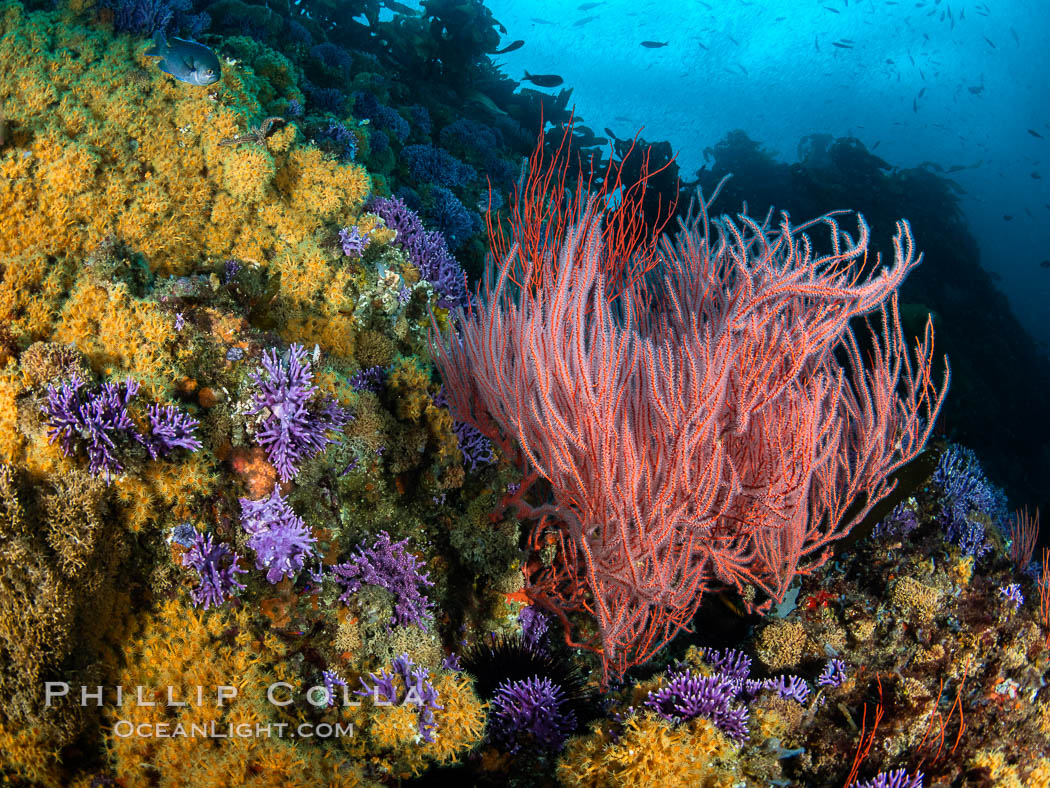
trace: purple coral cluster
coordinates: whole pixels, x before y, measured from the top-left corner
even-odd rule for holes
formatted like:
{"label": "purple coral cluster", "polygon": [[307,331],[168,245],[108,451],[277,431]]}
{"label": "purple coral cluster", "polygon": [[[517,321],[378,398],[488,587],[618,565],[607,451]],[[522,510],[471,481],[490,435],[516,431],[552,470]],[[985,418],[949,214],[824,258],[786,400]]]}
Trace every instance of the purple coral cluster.
{"label": "purple coral cluster", "polygon": [[820,686],[824,687],[837,688],[846,680],[846,665],[844,661],[840,659],[830,659],[826,664],[816,683]]}
{"label": "purple coral cluster", "polygon": [[924,776],[923,772],[917,772],[913,775],[909,775],[905,769],[898,769],[893,771],[880,773],[870,780],[854,782],[850,788],[922,788]]}
{"label": "purple coral cluster", "polygon": [[211,535],[196,532],[194,538],[182,560],[183,566],[197,571],[199,581],[197,586],[191,593],[194,606],[203,605],[206,609],[213,605],[219,606],[236,589],[245,589],[244,585],[237,580],[236,575],[248,571],[239,565],[239,557],[224,544],[214,542]]}
{"label": "purple coral cluster", "polygon": [[1005,495],[987,479],[975,455],[971,450],[952,444],[942,455],[931,479],[940,490],[940,514],[938,518],[948,540],[957,545],[964,553],[978,558],[991,548],[985,525],[994,524],[1007,533],[1009,517]]}
{"label": "purple coral cluster", "polygon": [[258,443],[264,448],[282,481],[287,481],[297,475],[299,463],[322,452],[333,440],[328,433],[340,430],[351,417],[333,399],[316,397],[317,388],[312,382],[312,373],[303,346],[292,343],[286,358],[281,357],[275,347],[263,353],[262,367],[251,375],[257,389],[249,415],[263,415],[262,427],[257,434]]}
{"label": "purple coral cluster", "polygon": [[110,382],[103,384],[100,389],[90,391],[85,388],[85,383],[79,376],[75,375],[58,387],[49,384],[47,391],[48,397],[44,410],[48,418],[49,442],[57,440],[66,456],[75,456],[78,445],[83,446],[88,456],[90,469],[93,474],[102,473],[108,483],[112,475],[123,471],[123,466],[118,456],[129,439],[137,441],[139,437],[134,424],[126,410],[137,393],[140,385],[130,377],[122,384]]}
{"label": "purple coral cluster", "polygon": [[[429,670],[416,665],[406,653],[394,659],[392,664],[393,672],[384,668],[378,674],[371,673],[368,680],[362,677],[360,681],[363,688],[355,693],[360,696],[372,698],[375,703],[387,705],[402,705],[409,703],[419,706],[418,727],[421,738],[428,743],[434,742],[434,732],[437,726],[433,711],[445,708],[438,704],[439,696],[429,678]],[[398,687],[397,677],[402,688]]]}
{"label": "purple coral cluster", "polygon": [[741,743],[749,738],[747,727],[749,712],[746,706],[735,701],[741,690],[738,682],[724,672],[705,677],[687,669],[671,674],[667,685],[650,692],[644,704],[668,721],[678,723],[700,717],[706,718],[730,738]]}
{"label": "purple coral cluster", "polygon": [[897,538],[904,539],[920,526],[918,516],[914,506],[903,500],[882,520],[876,524],[873,533],[876,537]]}
{"label": "purple coral cluster", "polygon": [[424,563],[406,550],[408,539],[398,542],[392,542],[388,532],[382,532],[371,548],[365,547],[363,543],[356,548],[356,554],[347,562],[333,566],[332,570],[344,591],[339,600],[344,604],[349,604],[350,596],[358,591],[365,584],[379,586],[390,592],[395,598],[394,614],[391,622],[400,625],[414,624],[426,631],[426,619],[433,604],[423,593],[423,588],[435,585],[427,573],[422,571]]}
{"label": "purple coral cluster", "polygon": [[428,145],[415,144],[404,147],[401,151],[400,155],[405,164],[412,179],[420,183],[436,183],[446,187],[463,187],[476,179],[477,174],[475,170],[445,150]]}
{"label": "purple coral cluster", "polygon": [[106,9],[112,12],[112,21],[115,31],[147,36],[159,31],[166,32],[170,29],[193,37],[201,34],[210,25],[210,17],[207,13],[193,14],[193,3],[189,0],[100,0],[97,6],[98,10]]}
{"label": "purple coral cluster", "polygon": [[431,283],[439,295],[438,305],[445,308],[466,306],[468,299],[464,271],[449,251],[447,243],[439,231],[425,231],[418,216],[408,208],[402,200],[395,198],[373,198],[368,209],[381,217],[389,228],[394,229],[397,233],[396,243],[403,248],[413,265],[417,267],[424,279]]}
{"label": "purple coral cluster", "polygon": [[549,627],[548,618],[534,604],[520,609],[518,616],[518,621],[521,628],[523,641],[531,648],[543,650],[546,637]]}
{"label": "purple coral cluster", "polygon": [[535,676],[524,680],[507,681],[499,686],[491,702],[490,721],[493,739],[511,753],[517,753],[523,750],[538,750],[553,752],[561,750],[567,738],[577,727],[576,715],[569,707],[569,701],[563,688],[546,677]]}
{"label": "purple coral cluster", "polygon": [[475,427],[470,423],[456,421],[453,426],[453,431],[457,437],[459,446],[465,461],[470,467],[470,471],[475,471],[478,466],[492,463],[495,459],[491,442]]}
{"label": "purple coral cluster", "polygon": [[373,393],[379,393],[383,388],[386,378],[386,370],[381,366],[372,366],[372,367],[360,369],[349,378],[349,382],[354,392],[369,391]]}
{"label": "purple coral cluster", "polygon": [[312,544],[316,541],[303,521],[280,494],[277,485],[269,498],[258,500],[240,498],[242,527],[249,536],[248,545],[256,553],[256,568],[267,572],[267,581],[275,585],[286,577],[293,578],[302,568],[306,559],[313,554]]}
{"label": "purple coral cluster", "polygon": [[150,426],[147,432],[140,434],[128,413],[129,406],[139,391],[139,384],[129,377],[122,383],[108,382],[94,389],[88,389],[84,380],[76,375],[59,386],[49,385],[43,411],[47,418],[49,442],[57,440],[66,456],[75,456],[80,447],[87,453],[91,473],[103,475],[107,483],[124,469],[121,457],[134,442],[143,445],[153,459],[170,454],[178,447],[192,451],[202,447],[194,432],[199,423],[173,406],[153,405],[148,410]]}
{"label": "purple coral cluster", "polygon": [[810,686],[803,678],[791,674],[764,679],[750,679],[751,659],[738,650],[705,648],[704,660],[716,670],[712,675],[704,676],[679,665],[668,671],[667,684],[649,693],[644,705],[669,721],[678,723],[700,717],[707,718],[727,736],[739,742],[749,739],[747,724],[749,713],[745,701],[763,691],[773,691],[781,698],[805,704],[810,694]]}
{"label": "purple coral cluster", "polygon": [[362,235],[358,226],[353,225],[340,229],[338,236],[341,248],[345,256],[356,257],[361,257],[370,242],[372,233],[368,232]]}
{"label": "purple coral cluster", "polygon": [[163,406],[155,403],[147,409],[150,422],[150,431],[142,436],[142,441],[151,457],[155,459],[167,456],[177,448],[181,448],[191,451],[201,448],[201,443],[195,436],[195,429],[199,426],[199,422],[171,405]]}

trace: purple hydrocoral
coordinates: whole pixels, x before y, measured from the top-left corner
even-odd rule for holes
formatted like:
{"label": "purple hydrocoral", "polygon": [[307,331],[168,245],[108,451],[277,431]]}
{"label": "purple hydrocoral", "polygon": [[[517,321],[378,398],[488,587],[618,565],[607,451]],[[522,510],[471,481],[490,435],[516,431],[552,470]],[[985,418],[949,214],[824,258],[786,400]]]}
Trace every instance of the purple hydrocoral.
{"label": "purple hydrocoral", "polygon": [[201,448],[201,443],[193,434],[200,422],[179,411],[172,405],[162,406],[156,403],[147,409],[150,421],[150,431],[141,439],[152,459],[166,456],[177,448],[182,448],[192,451]]}
{"label": "purple hydrocoral", "polygon": [[345,256],[360,257],[364,252],[370,241],[371,233],[368,232],[362,235],[358,226],[352,225],[353,226],[342,228],[339,232],[338,237],[343,252]]}
{"label": "purple hydrocoral", "polygon": [[407,167],[412,180],[421,184],[436,183],[446,187],[463,187],[476,179],[477,175],[475,170],[445,150],[428,145],[415,144],[406,146],[400,151],[400,157]]}
{"label": "purple hydrocoral", "polygon": [[371,367],[357,370],[349,379],[349,383],[355,392],[359,392],[365,390],[375,393],[379,393],[382,389],[386,379],[386,370],[381,366],[373,366]]}
{"label": "purple hydrocoral", "polygon": [[747,723],[749,712],[745,705],[733,703],[741,686],[738,680],[725,673],[703,676],[688,670],[684,670],[671,675],[667,685],[649,693],[645,705],[667,720],[677,723],[700,717],[706,718],[730,738],[740,742],[748,739]]}
{"label": "purple hydrocoral", "polygon": [[949,541],[957,545],[965,553],[978,558],[992,548],[984,526],[990,521],[997,524],[1003,532],[1008,532],[1007,522],[1009,518],[1004,494],[987,479],[974,452],[966,448],[951,444],[942,455],[931,479],[940,489],[941,510],[939,520]]}
{"label": "purple hydrocoral", "polygon": [[[418,727],[421,738],[428,743],[434,742],[433,734],[437,727],[433,711],[445,708],[437,703],[439,697],[429,678],[429,670],[415,665],[407,653],[393,659],[393,673],[383,668],[379,674],[370,673],[371,686],[362,676],[360,680],[363,688],[355,693],[360,696],[371,697],[375,703],[390,705],[412,704],[419,706]],[[397,687],[396,677],[400,678],[403,691]]]}
{"label": "purple hydrocoral", "polygon": [[193,6],[191,0],[100,0],[97,6],[98,10],[109,9],[113,14],[112,20],[115,31],[148,36],[158,31],[167,32],[170,28],[175,32],[180,32],[193,36],[199,35],[210,25],[210,17],[206,13],[192,14]]}
{"label": "purple hydrocoral", "polygon": [[491,442],[478,429],[468,422],[456,421],[453,425],[453,431],[457,436],[459,447],[466,463],[470,466],[470,471],[475,471],[479,465],[489,464],[495,461]]}
{"label": "purple hydrocoral", "polygon": [[725,674],[730,678],[742,681],[749,677],[752,664],[752,659],[739,650],[728,648],[721,650],[708,647],[703,650],[704,659],[719,672]]}
{"label": "purple hydrocoral", "polygon": [[256,569],[267,570],[267,579],[272,585],[287,577],[293,578],[302,568],[305,560],[313,554],[312,543],[316,541],[302,519],[292,510],[276,486],[269,498],[258,500],[240,498],[242,527],[249,536],[248,545],[256,553]]}
{"label": "purple hydrocoral", "polygon": [[257,434],[258,443],[264,448],[282,481],[287,481],[296,475],[298,463],[323,451],[334,440],[327,435],[342,428],[350,417],[334,400],[314,397],[318,389],[312,383],[312,374],[305,350],[301,345],[291,344],[287,359],[281,359],[276,348],[263,352],[262,367],[251,376],[257,388],[249,415],[266,414],[262,427]]}
{"label": "purple hydrocoral", "polygon": [[393,544],[388,533],[383,531],[371,548],[366,548],[363,543],[356,548],[357,553],[347,562],[333,566],[332,570],[344,590],[339,601],[348,605],[350,596],[358,591],[363,584],[376,585],[392,593],[395,598],[394,615],[391,622],[401,625],[415,624],[426,631],[426,619],[433,604],[423,593],[423,588],[434,584],[422,569],[425,564],[406,550],[408,539]]}
{"label": "purple hydrocoral", "polygon": [[118,457],[120,447],[129,440],[143,442],[127,412],[127,407],[138,392],[139,384],[129,377],[123,384],[108,382],[96,391],[87,391],[83,379],[76,375],[57,388],[50,384],[47,389],[48,397],[43,409],[48,418],[49,444],[57,439],[66,456],[75,456],[78,445],[82,445],[88,455],[90,471],[94,474],[101,473],[108,484],[113,474],[122,472],[123,467]]}
{"label": "purple hydrocoral", "polygon": [[395,242],[403,248],[412,264],[418,268],[423,278],[432,284],[439,296],[438,305],[445,308],[466,306],[468,301],[464,271],[450,253],[446,242],[439,232],[425,230],[417,215],[408,208],[402,200],[395,198],[374,198],[368,208],[381,217],[389,228],[398,232]]}
{"label": "purple hydrocoral", "polygon": [[763,688],[775,691],[780,698],[793,700],[804,704],[808,697],[810,690],[808,683],[800,677],[795,675],[782,675],[775,678],[766,679],[763,683]]}
{"label": "purple hydrocoral", "polygon": [[518,622],[521,627],[523,640],[531,647],[540,650],[544,649],[543,642],[549,627],[548,619],[534,604],[520,609],[518,616]]}
{"label": "purple hydrocoral", "polygon": [[236,574],[248,571],[238,565],[239,557],[224,544],[214,542],[211,535],[197,532],[192,543],[182,559],[183,566],[197,570],[200,584],[190,593],[195,607],[203,604],[206,609],[212,605],[218,606],[232,593],[235,588],[244,590],[245,586],[237,580]]}
{"label": "purple hydrocoral", "polygon": [[561,750],[567,738],[577,728],[577,720],[574,712],[568,706],[568,699],[562,687],[545,677],[534,676],[523,680],[506,681],[498,687],[491,702],[490,724],[494,740],[500,743],[512,754],[525,749],[553,752]]}
{"label": "purple hydrocoral", "polygon": [[818,686],[825,686],[833,688],[839,687],[846,680],[846,666],[844,661],[840,659],[830,659],[826,664],[824,669],[817,679]]}
{"label": "purple hydrocoral", "polygon": [[347,683],[335,671],[329,670],[325,670],[322,674],[323,685],[326,691],[327,697],[327,706],[330,707],[336,705],[336,687],[347,688]]}
{"label": "purple hydrocoral", "polygon": [[893,771],[880,773],[870,780],[852,783],[851,788],[922,788],[924,776],[923,772],[918,772],[914,775],[909,775],[905,769],[898,769]]}

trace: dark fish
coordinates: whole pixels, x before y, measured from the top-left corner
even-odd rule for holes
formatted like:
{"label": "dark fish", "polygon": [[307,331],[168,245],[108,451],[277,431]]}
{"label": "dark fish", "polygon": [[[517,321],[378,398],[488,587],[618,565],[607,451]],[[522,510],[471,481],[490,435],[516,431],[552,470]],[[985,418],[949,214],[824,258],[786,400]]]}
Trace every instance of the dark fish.
{"label": "dark fish", "polygon": [[669,42],[643,41],[640,45],[647,48],[659,48],[663,47],[668,46]]}
{"label": "dark fish", "polygon": [[920,91],[918,95],[918,98],[922,98],[923,94],[924,95],[926,89],[924,86]]}
{"label": "dark fish", "polygon": [[873,151],[878,147],[881,141],[882,140],[877,140],[873,145],[871,149]]}
{"label": "dark fish", "polygon": [[698,42],[698,46],[704,50],[709,51],[708,47],[704,44],[702,42]]}
{"label": "dark fish", "polygon": [[817,36],[815,36],[814,41],[815,50],[818,52],[820,51],[819,49],[819,45]]}
{"label": "dark fish", "polygon": [[824,6],[824,9],[828,11],[836,14],[840,14],[839,10],[828,6]]}
{"label": "dark fish", "polygon": [[836,42],[832,42],[832,46],[839,48],[846,49],[852,49],[853,47],[849,44],[844,43],[837,41]]}
{"label": "dark fish", "polygon": [[892,59],[886,59],[886,64],[894,65],[895,63],[896,62]]}
{"label": "dark fish", "polygon": [[984,39],[993,49],[998,47],[994,44],[990,39],[985,36]]}
{"label": "dark fish", "polygon": [[1050,268],[1050,259],[1048,259],[1040,262],[1040,267],[1045,268]]}
{"label": "dark fish", "polygon": [[1039,172],[1035,171],[1033,171],[1030,175],[1031,178],[1037,180],[1041,180],[1041,176]]}
{"label": "dark fish", "polygon": [[578,10],[586,11],[604,4],[604,2],[586,2],[578,6]]}
{"label": "dark fish", "polygon": [[160,58],[158,65],[161,70],[181,81],[201,86],[212,84],[220,79],[220,64],[214,52],[202,44],[173,37],[167,41],[162,31],[157,31],[153,36],[154,45],[143,54]]}
{"label": "dark fish", "polygon": [[564,83],[563,78],[557,75],[550,74],[532,75],[525,71],[524,80],[529,81],[540,87],[549,88],[556,87]]}
{"label": "dark fish", "polygon": [[913,112],[917,114],[917,100],[913,98]]}
{"label": "dark fish", "polygon": [[736,46],[739,46],[739,42],[732,36],[727,34],[728,39]]}
{"label": "dark fish", "polygon": [[493,54],[503,54],[511,52],[521,48],[526,43],[522,40],[517,40],[502,49],[493,52]]}
{"label": "dark fish", "polygon": [[969,92],[974,95],[980,95],[984,89],[984,85],[980,85],[976,86],[969,86],[968,89]]}
{"label": "dark fish", "polygon": [[553,23],[542,18],[534,17],[530,20],[537,24],[541,24],[548,25]]}
{"label": "dark fish", "polygon": [[605,134],[609,137],[613,139],[618,139],[614,133],[607,127],[603,128]]}
{"label": "dark fish", "polygon": [[1012,215],[1004,214],[1003,217],[1004,221],[1010,221],[1014,218]]}
{"label": "dark fish", "polygon": [[1031,129],[1027,129],[1028,133],[1037,138],[1042,139],[1043,139],[1043,136],[1037,132]]}
{"label": "dark fish", "polygon": [[1016,44],[1019,46],[1019,39],[1018,35],[1016,31],[1013,27],[1010,27],[1010,31],[1014,39]]}
{"label": "dark fish", "polygon": [[599,18],[596,14],[579,19],[572,26],[581,26],[591,22]]}
{"label": "dark fish", "polygon": [[775,23],[778,23],[786,20],[788,18],[785,16],[779,16],[774,19]]}
{"label": "dark fish", "polygon": [[840,38],[842,39],[838,39],[843,43],[849,44],[853,44],[855,43],[852,39],[844,38]]}

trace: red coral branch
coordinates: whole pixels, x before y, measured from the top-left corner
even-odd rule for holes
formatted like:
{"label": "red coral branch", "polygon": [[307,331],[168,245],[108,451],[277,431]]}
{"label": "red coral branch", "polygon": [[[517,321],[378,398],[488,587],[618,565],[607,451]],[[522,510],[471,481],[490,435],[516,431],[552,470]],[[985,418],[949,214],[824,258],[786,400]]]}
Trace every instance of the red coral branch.
{"label": "red coral branch", "polygon": [[[433,335],[433,350],[454,413],[509,450],[524,472],[547,480],[552,497],[531,513],[542,518],[532,534],[535,550],[553,529],[557,548],[554,561],[532,563],[528,592],[569,626],[573,613],[586,612],[596,621],[595,634],[567,640],[600,653],[607,678],[645,661],[691,621],[707,589],[734,587],[759,610],[782,598],[792,580],[821,566],[838,540],[892,489],[886,478],[922,449],[947,390],[931,382],[932,324],[910,360],[900,325],[895,291],[918,260],[907,223],[898,222],[893,265],[866,276],[868,229],[861,217],[856,240],[839,228],[834,214],[795,228],[784,215],[777,228],[744,215],[711,222],[704,199],[673,242],[610,219],[606,202],[579,185],[571,200],[538,149],[519,207],[511,210],[511,243],[493,229],[493,263],[469,312],[455,314],[451,332]],[[818,257],[805,231],[821,223],[827,228],[832,252]],[[851,319],[867,315],[864,344],[850,330]],[[531,515],[521,494],[514,501],[520,515]]]}

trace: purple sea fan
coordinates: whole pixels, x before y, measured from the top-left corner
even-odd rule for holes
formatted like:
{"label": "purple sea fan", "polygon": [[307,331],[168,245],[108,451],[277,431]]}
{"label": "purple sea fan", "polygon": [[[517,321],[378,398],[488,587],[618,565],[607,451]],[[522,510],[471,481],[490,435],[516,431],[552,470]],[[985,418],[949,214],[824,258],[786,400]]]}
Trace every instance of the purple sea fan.
{"label": "purple sea fan", "polygon": [[574,712],[568,708],[568,699],[562,687],[545,677],[534,676],[523,680],[505,682],[498,687],[491,703],[490,723],[494,740],[500,743],[511,753],[516,753],[524,749],[534,749],[552,752],[560,751],[568,737],[577,728],[577,720]]}
{"label": "purple sea fan", "polygon": [[672,676],[666,686],[650,692],[644,704],[668,721],[678,723],[704,716],[729,737],[739,742],[749,739],[747,728],[748,710],[743,704],[733,704],[740,682],[723,673],[710,676],[702,676],[687,670]]}
{"label": "purple sea fan", "polygon": [[263,352],[262,367],[251,375],[257,389],[249,415],[264,415],[263,425],[257,434],[258,443],[265,449],[281,480],[287,481],[296,475],[298,463],[320,453],[334,440],[327,434],[341,429],[349,419],[349,415],[333,400],[314,397],[318,389],[312,384],[312,374],[305,350],[301,345],[291,344],[287,359],[281,359],[276,348]]}
{"label": "purple sea fan", "polygon": [[201,443],[195,436],[194,432],[200,423],[171,405],[163,406],[156,404],[147,409],[150,421],[150,431],[141,439],[152,459],[166,456],[177,448],[183,448],[193,452],[201,447]]}
{"label": "purple sea fan", "polygon": [[332,572],[345,590],[339,600],[344,604],[349,604],[349,598],[365,584],[380,586],[395,596],[394,615],[391,622],[400,625],[414,624],[426,631],[426,619],[433,604],[423,593],[424,587],[433,586],[428,573],[421,571],[425,564],[407,551],[408,539],[393,544],[388,533],[383,531],[371,548],[364,547],[363,543],[356,548],[357,552],[349,561],[332,567]]}
{"label": "purple sea fan", "polygon": [[183,556],[182,565],[197,571],[199,578],[199,584],[191,593],[194,605],[199,607],[202,603],[206,609],[212,605],[220,605],[236,589],[245,589],[244,585],[237,580],[236,575],[248,571],[239,566],[239,557],[223,543],[214,543],[211,535],[197,532],[187,552]]}
{"label": "purple sea fan", "polygon": [[127,407],[138,392],[139,384],[129,377],[123,384],[108,382],[97,391],[89,392],[84,389],[85,381],[75,375],[58,387],[48,385],[48,398],[43,408],[48,420],[49,444],[57,439],[66,456],[75,456],[78,446],[83,446],[88,456],[90,471],[94,474],[102,473],[108,485],[113,474],[122,472],[123,467],[118,457],[118,446],[129,438],[136,441],[142,440],[127,412]]}
{"label": "purple sea fan", "polygon": [[269,498],[258,500],[239,498],[242,512],[242,527],[249,536],[248,545],[256,553],[256,569],[267,570],[267,581],[275,585],[287,576],[293,578],[302,568],[305,560],[313,554],[312,544],[316,541],[303,521],[291,508],[280,494],[277,485]]}

